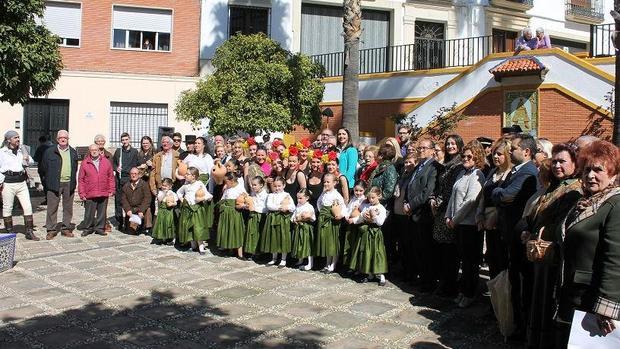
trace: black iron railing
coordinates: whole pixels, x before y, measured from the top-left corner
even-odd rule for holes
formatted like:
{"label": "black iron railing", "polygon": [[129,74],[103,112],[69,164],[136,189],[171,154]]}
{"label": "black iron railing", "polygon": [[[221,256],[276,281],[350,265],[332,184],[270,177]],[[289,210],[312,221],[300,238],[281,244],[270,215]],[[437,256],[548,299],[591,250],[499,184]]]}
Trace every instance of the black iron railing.
{"label": "black iron railing", "polygon": [[604,15],[602,6],[593,4],[591,0],[566,0],[566,15],[570,15],[587,18],[597,21],[604,21]]}
{"label": "black iron railing", "polygon": [[590,52],[589,50],[590,57],[602,57],[615,55],[615,49],[612,40],[612,35],[615,30],[615,24],[590,25]]}
{"label": "black iron railing", "polygon": [[[416,38],[413,44],[366,49],[360,50],[360,74],[421,70],[473,65],[489,54],[506,51],[504,35],[490,35],[484,36],[445,40]],[[324,66],[327,77],[342,75],[344,70],[343,64],[344,58],[344,52],[337,52],[311,56],[312,60]]]}

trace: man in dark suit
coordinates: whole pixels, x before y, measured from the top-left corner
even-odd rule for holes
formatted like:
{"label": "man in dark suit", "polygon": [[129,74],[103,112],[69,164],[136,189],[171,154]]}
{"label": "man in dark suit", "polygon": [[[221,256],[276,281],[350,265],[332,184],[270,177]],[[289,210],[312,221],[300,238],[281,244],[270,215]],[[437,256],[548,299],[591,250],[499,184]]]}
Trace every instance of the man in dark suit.
{"label": "man in dark suit", "polygon": [[517,325],[516,337],[520,337],[525,327],[526,314],[531,294],[531,284],[532,276],[531,265],[526,261],[525,246],[520,239],[521,229],[515,229],[522,216],[527,202],[538,189],[538,170],[532,160],[536,152],[536,140],[528,134],[519,134],[513,139],[511,149],[511,159],[514,166],[511,172],[501,186],[493,190],[492,198],[498,209],[498,221],[503,245],[506,247],[506,261],[512,286],[512,301],[515,321]]}
{"label": "man in dark suit", "polygon": [[435,245],[432,236],[433,217],[429,203],[429,196],[433,193],[438,173],[438,167],[434,157],[434,143],[430,140],[423,140],[418,143],[417,149],[419,156],[418,164],[414,169],[405,194],[404,212],[410,216],[413,222],[409,234],[404,233],[405,256],[410,256],[410,260],[403,262],[406,278],[414,282],[417,275],[423,291],[433,291],[437,278],[437,273],[432,261]]}

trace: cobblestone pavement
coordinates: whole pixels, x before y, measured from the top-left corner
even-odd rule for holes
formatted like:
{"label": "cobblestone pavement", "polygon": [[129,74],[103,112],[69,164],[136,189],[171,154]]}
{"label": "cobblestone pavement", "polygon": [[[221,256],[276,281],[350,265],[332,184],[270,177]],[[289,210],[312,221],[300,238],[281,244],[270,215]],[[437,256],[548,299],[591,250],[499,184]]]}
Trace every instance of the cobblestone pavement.
{"label": "cobblestone pavement", "polygon": [[[20,234],[17,243],[16,266],[11,270],[0,274],[0,348],[210,348],[279,348],[292,347],[363,348],[444,348],[497,348],[503,346],[487,300],[482,299],[469,309],[456,309],[450,300],[420,294],[389,282],[386,287],[378,287],[376,283],[360,284],[335,274],[325,275],[318,272],[304,272],[289,268],[280,269],[210,254],[203,256],[151,244],[147,236],[129,236],[115,231],[108,237],[92,235],[85,238],[64,238],[60,235],[53,241],[29,242]],[[45,215],[42,211],[35,213],[35,224],[42,228]],[[75,203],[75,218],[82,217],[83,207]],[[39,229],[39,236],[44,237],[43,229]]]}

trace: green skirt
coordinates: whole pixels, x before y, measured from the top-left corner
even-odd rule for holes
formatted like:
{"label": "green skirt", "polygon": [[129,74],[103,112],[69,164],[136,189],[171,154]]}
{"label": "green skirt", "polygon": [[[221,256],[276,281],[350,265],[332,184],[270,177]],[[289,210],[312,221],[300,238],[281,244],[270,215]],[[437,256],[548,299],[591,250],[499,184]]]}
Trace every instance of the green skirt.
{"label": "green skirt", "polygon": [[152,230],[152,238],[160,240],[169,240],[174,239],[175,235],[174,212],[174,207],[168,208],[164,200],[159,205],[158,212],[155,219],[155,223]]}
{"label": "green skirt", "polygon": [[322,257],[337,256],[340,249],[339,233],[341,221],[335,219],[330,207],[324,207],[319,211],[318,228],[318,233],[315,240],[315,249],[316,255]]}
{"label": "green skirt", "polygon": [[[206,201],[202,203],[201,202],[202,208],[205,212],[204,213],[206,220],[206,227],[208,231],[213,227],[214,223],[215,211],[215,204],[211,201]],[[199,179],[204,185],[208,187],[209,178],[209,174],[200,174]]]}
{"label": "green skirt", "polygon": [[206,225],[206,218],[201,204],[197,204],[189,205],[185,200],[181,206],[181,211],[178,226],[178,234],[180,243],[184,244],[191,241],[205,241],[209,239],[209,234]]}
{"label": "green skirt", "polygon": [[364,224],[359,226],[359,237],[355,245],[351,251],[350,268],[365,274],[385,274],[388,270],[387,260],[383,236],[380,226]]}
{"label": "green skirt", "polygon": [[242,212],[235,208],[235,199],[228,199],[226,200],[222,200],[218,202],[219,222],[217,228],[217,233],[216,244],[219,248],[226,249],[231,249],[238,248],[243,246],[245,229],[246,229]]}
{"label": "green skirt", "polygon": [[246,227],[243,249],[244,252],[254,254],[256,253],[262,230],[263,232],[265,221],[265,215],[257,212],[250,212]]}
{"label": "green skirt", "polygon": [[267,216],[263,232],[259,240],[259,251],[266,253],[287,253],[291,252],[291,224],[290,220],[291,214],[289,213],[275,212],[270,212]]}
{"label": "green skirt", "polygon": [[295,258],[302,259],[310,256],[314,256],[314,224],[306,222],[300,222],[302,223],[293,224],[293,237],[292,254]]}
{"label": "green skirt", "polygon": [[358,240],[359,236],[359,226],[354,224],[347,224],[344,241],[343,252],[343,256],[342,260],[343,264],[348,266],[350,264],[352,249],[356,244]]}

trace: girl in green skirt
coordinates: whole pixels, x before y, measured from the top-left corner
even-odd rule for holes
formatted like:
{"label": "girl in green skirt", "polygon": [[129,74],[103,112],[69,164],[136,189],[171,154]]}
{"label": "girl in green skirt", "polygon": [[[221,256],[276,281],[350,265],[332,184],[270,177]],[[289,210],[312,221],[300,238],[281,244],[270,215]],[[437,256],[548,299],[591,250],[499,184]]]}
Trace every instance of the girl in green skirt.
{"label": "girl in green skirt", "polygon": [[375,274],[379,280],[379,285],[384,286],[386,282],[384,274],[388,271],[386,254],[381,226],[387,217],[387,211],[379,202],[382,195],[380,187],[372,187],[367,196],[367,201],[362,204],[360,215],[354,218],[350,218],[349,223],[359,225],[359,236],[355,245],[352,249],[351,254],[350,267],[358,272],[368,275],[359,281],[361,282],[367,282],[372,279]]}
{"label": "girl in green skirt", "polygon": [[[312,269],[314,244],[314,225],[313,223],[316,219],[314,207],[308,202],[310,198],[311,194],[307,189],[303,188],[297,193],[297,205],[291,217],[291,221],[293,222],[293,240],[292,251],[293,257],[297,258],[298,262],[297,266],[302,270],[308,271]],[[309,260],[306,265],[302,266],[305,257]]]}
{"label": "girl in green skirt", "polygon": [[182,201],[178,227],[179,243],[184,244],[191,242],[192,249],[198,248],[200,254],[205,254],[205,246],[204,242],[209,239],[209,233],[206,226],[206,217],[201,202],[212,200],[212,196],[202,182],[198,180],[199,174],[199,170],[194,167],[189,167],[185,179],[185,183],[177,192],[178,197]]}
{"label": "girl in green skirt", "polygon": [[216,243],[219,249],[231,249],[236,250],[238,258],[243,259],[243,254],[242,249],[245,230],[245,223],[241,209],[243,206],[243,196],[248,195],[244,187],[239,183],[235,173],[229,172],[225,174],[224,180],[225,188],[221,200],[217,203],[219,214]]}
{"label": "girl in green skirt", "polygon": [[[367,184],[362,181],[357,181],[354,186],[352,198],[350,200],[344,213],[344,221],[348,223],[349,218],[356,218],[360,213],[360,206],[366,199],[365,192],[367,189]],[[345,235],[343,253],[343,263],[345,266],[349,266],[352,247],[356,244],[358,236],[358,226],[351,224],[346,224],[345,231]],[[349,267],[349,271],[351,274],[354,270]]]}
{"label": "girl in green skirt", "polygon": [[257,252],[258,243],[260,238],[260,234],[263,230],[267,212],[266,203],[268,194],[265,188],[265,182],[262,176],[256,176],[250,181],[252,206],[246,208],[249,212],[249,216],[246,227],[243,251],[248,254],[253,255]]}
{"label": "girl in green skirt", "polygon": [[276,264],[277,254],[281,253],[281,259],[278,267],[283,269],[286,265],[286,259],[287,255],[291,250],[291,226],[290,217],[295,207],[290,195],[284,191],[285,180],[279,176],[274,179],[272,184],[273,192],[268,194],[266,207],[269,211],[267,216],[263,233],[260,238],[259,246],[261,252],[272,254],[272,259],[267,265],[272,265]]}
{"label": "girl in green skirt", "polygon": [[334,272],[337,261],[340,248],[339,236],[341,220],[345,209],[345,205],[343,197],[335,188],[337,178],[332,173],[326,173],[323,179],[323,192],[317,201],[319,213],[318,224],[318,233],[315,239],[316,256],[327,257],[327,262],[325,268],[321,271],[325,273],[330,273]]}
{"label": "girl in green skirt", "polygon": [[174,207],[176,206],[178,199],[177,195],[171,190],[173,184],[172,180],[168,178],[164,178],[162,181],[161,187],[157,194],[158,210],[152,232],[153,242],[158,245],[163,243],[172,244],[172,240],[175,238],[176,228],[174,222]]}

